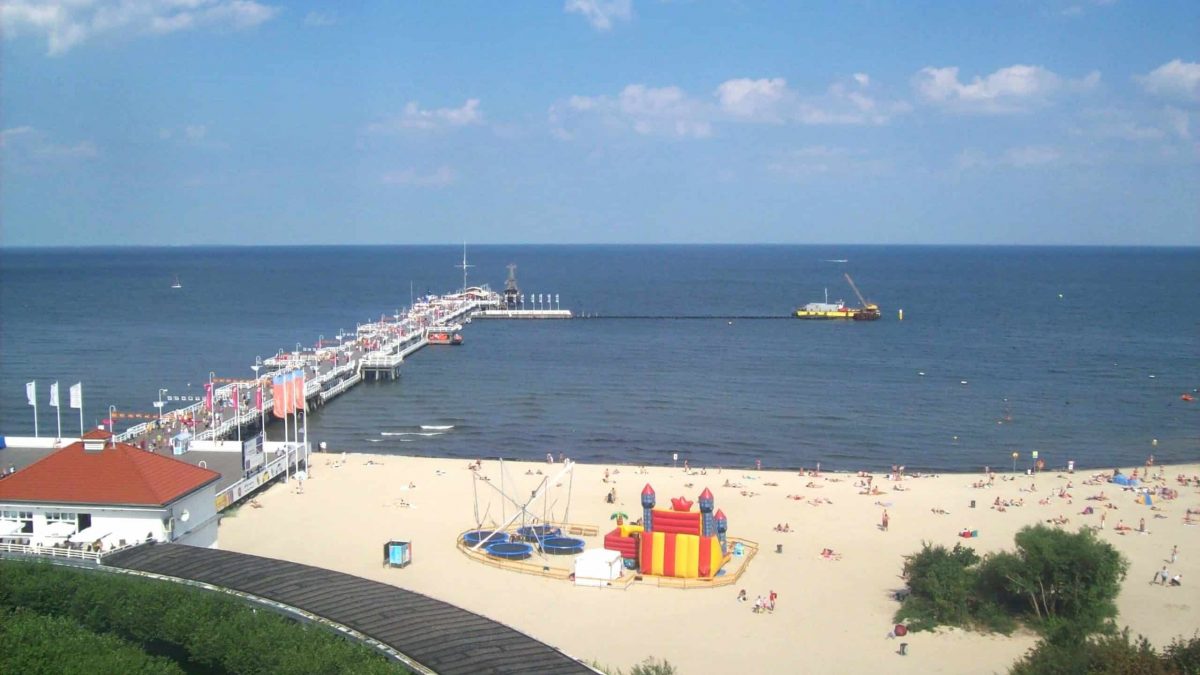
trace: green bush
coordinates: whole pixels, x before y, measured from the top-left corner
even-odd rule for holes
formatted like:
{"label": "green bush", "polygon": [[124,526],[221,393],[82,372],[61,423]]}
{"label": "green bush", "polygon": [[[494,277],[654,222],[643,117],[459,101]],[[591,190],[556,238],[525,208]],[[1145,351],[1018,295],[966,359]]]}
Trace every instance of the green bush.
{"label": "green bush", "polygon": [[942,624],[1010,633],[1021,619],[1055,642],[1081,642],[1087,635],[1110,630],[1112,618],[1116,616],[1115,600],[1128,565],[1112,546],[1098,539],[1087,529],[1075,534],[1039,525],[1022,529],[1015,537],[1016,551],[992,554],[981,560],[973,549],[958,544],[952,549],[924,544],[922,550],[905,558],[903,576],[911,591],[896,614],[896,621],[905,623],[913,630],[926,630]]}
{"label": "green bush", "polygon": [[0,613],[0,672],[33,675],[41,673],[52,674],[119,673],[133,675],[181,675],[184,671],[169,659],[148,655],[136,646],[111,635],[97,634],[67,618],[41,615],[29,610]]}
{"label": "green bush", "polygon": [[905,624],[913,631],[929,630],[939,625],[951,625],[981,628],[1008,633],[1015,627],[1015,622],[997,604],[992,596],[979,593],[980,579],[978,568],[980,558],[972,548],[957,544],[951,549],[926,543],[920,552],[906,557],[902,573],[911,591],[896,614],[896,622]]}
{"label": "green bush", "polygon": [[1128,627],[1121,632],[1096,636],[1075,642],[1042,640],[1009,670],[1012,675],[1185,675],[1200,672],[1195,658],[1200,652],[1200,637],[1187,641],[1174,641],[1160,656],[1144,636],[1131,641]]}
{"label": "green bush", "polygon": [[371,648],[351,642],[322,628],[301,624],[270,611],[261,611],[233,597],[166,581],[56,567],[50,564],[0,561],[0,610],[26,609],[37,614],[69,618],[95,633],[107,633],[159,653],[182,654],[181,665],[186,669],[252,673],[392,673],[405,671]]}

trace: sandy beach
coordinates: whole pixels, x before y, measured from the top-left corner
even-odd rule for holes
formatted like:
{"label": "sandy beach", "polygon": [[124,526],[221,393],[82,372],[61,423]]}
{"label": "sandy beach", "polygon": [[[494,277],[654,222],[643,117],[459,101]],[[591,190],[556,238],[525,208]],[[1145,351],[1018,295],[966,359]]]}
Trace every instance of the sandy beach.
{"label": "sandy beach", "polygon": [[[1036,641],[1034,634],[984,635],[952,630],[907,635],[908,655],[898,654],[900,640],[889,639],[904,555],[917,551],[923,541],[951,546],[961,541],[982,553],[1013,547],[1013,535],[1023,526],[1062,517],[1068,529],[1105,524],[1100,534],[1131,562],[1119,599],[1119,622],[1161,646],[1177,636],[1193,634],[1200,600],[1200,528],[1184,523],[1187,509],[1200,509],[1200,488],[1177,484],[1176,475],[1200,475],[1200,465],[1155,467],[1151,473],[1179,492],[1178,499],[1155,501],[1155,511],[1115,484],[1086,484],[1093,471],[1045,472],[1035,477],[998,471],[990,486],[982,472],[889,480],[886,474],[871,477],[878,494],[862,494],[864,478],[851,474],[800,475],[796,472],[692,468],[576,465],[574,474],[530,510],[598,527],[601,536],[587,538],[587,548],[600,548],[615,510],[640,518],[639,494],[646,483],[653,485],[662,509],[674,495],[694,500],[706,486],[729,519],[729,535],[759,543],[760,550],[736,585],[684,590],[635,584],[624,590],[577,587],[569,582],[499,569],[473,561],[455,548],[456,535],[482,522],[501,522],[502,499],[461,460],[356,454],[317,454],[308,481],[276,484],[220,523],[220,548],[331,568],[427,594],[510,625],[582,659],[624,669],[649,656],[668,659],[682,673],[861,672],[883,668],[896,673],[1001,673]],[[503,479],[509,494],[529,495],[560,464],[504,462]],[[382,565],[382,545],[389,539],[412,540],[414,563],[396,570]],[[1184,580],[1180,588],[1149,584],[1163,564]],[[773,613],[753,613],[752,600],[773,591],[779,596]],[[502,480],[499,461],[484,461],[479,474],[495,486]],[[978,530],[978,538],[959,538],[962,530]],[[827,547],[839,555],[832,560],[819,555]],[[745,589],[751,601],[737,602],[738,590]],[[890,522],[885,532],[880,525],[885,508]],[[1169,563],[1172,546],[1178,546],[1178,561]],[[615,487],[617,505],[604,499]],[[1133,529],[1117,532],[1120,522]]]}

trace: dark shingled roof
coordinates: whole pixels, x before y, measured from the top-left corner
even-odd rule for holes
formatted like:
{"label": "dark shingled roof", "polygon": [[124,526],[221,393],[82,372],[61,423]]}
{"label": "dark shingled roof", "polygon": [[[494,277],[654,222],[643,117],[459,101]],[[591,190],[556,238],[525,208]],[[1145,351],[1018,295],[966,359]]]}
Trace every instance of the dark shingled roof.
{"label": "dark shingled roof", "polygon": [[597,672],[559,651],[516,630],[479,615],[432,598],[372,580],[307,565],[239,553],[175,544],[149,544],[104,556],[103,565],[196,581],[231,589],[285,604],[349,627],[387,645],[425,667],[443,675],[489,673],[501,674],[570,673],[593,673]]}

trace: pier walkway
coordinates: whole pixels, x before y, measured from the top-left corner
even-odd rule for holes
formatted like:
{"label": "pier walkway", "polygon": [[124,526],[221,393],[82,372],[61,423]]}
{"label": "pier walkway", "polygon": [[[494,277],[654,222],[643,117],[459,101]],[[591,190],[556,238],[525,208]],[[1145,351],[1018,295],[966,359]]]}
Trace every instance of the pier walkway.
{"label": "pier walkway", "polygon": [[173,544],[147,544],[102,557],[105,566],[203,584],[235,592],[300,615],[346,633],[353,638],[379,647],[417,671],[447,675],[485,673],[510,674],[592,674],[598,672],[556,649],[510,627],[430,597],[371,580],[334,571],[286,561],[226,551]]}

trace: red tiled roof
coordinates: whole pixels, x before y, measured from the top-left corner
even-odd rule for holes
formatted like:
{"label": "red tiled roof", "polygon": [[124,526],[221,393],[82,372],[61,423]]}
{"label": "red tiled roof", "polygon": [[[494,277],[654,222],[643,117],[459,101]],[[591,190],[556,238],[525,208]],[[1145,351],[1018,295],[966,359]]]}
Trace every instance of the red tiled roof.
{"label": "red tiled roof", "polygon": [[[85,451],[83,441],[78,441],[32,464],[0,481],[0,501],[18,501],[75,504],[163,506],[182,496],[219,479],[220,473],[172,458],[161,456],[120,442],[113,447],[106,443],[102,451]],[[108,438],[107,432],[101,435],[90,432],[84,438]]]}

